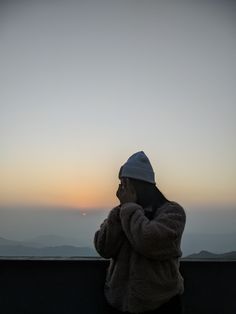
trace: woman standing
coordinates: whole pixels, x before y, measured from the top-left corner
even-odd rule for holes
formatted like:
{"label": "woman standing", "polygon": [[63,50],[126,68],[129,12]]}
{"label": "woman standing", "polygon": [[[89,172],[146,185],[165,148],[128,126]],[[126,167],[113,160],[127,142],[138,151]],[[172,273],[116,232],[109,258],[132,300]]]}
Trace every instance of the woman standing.
{"label": "woman standing", "polygon": [[121,168],[119,174],[120,184],[116,194],[121,204],[112,209],[100,228],[95,234],[94,242],[96,250],[102,257],[111,259],[107,273],[104,291],[108,306],[108,313],[154,313],[158,314],[165,313],[177,314],[182,313],[181,296],[184,290],[183,279],[179,271],[179,261],[182,254],[180,247],[181,239],[185,224],[186,218],[183,208],[175,202],[167,200],[156,186],[153,169],[147,156],[142,151],[133,154]]}

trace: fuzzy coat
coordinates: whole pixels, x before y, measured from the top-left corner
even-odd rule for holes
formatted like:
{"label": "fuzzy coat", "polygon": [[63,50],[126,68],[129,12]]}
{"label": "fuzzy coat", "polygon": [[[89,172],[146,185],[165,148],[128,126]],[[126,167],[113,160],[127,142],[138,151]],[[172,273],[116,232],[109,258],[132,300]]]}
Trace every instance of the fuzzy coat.
{"label": "fuzzy coat", "polygon": [[183,208],[175,202],[167,202],[156,210],[153,220],[149,220],[145,215],[145,211],[142,207],[135,203],[126,203],[120,206],[113,208],[99,230],[95,233],[94,242],[96,250],[102,257],[111,259],[106,278],[105,287],[105,295],[107,300],[112,306],[121,311],[127,311],[133,313],[141,313],[147,311],[156,309],[166,302],[172,297],[178,294],[182,294],[184,289],[183,279],[179,271],[179,260],[182,253],[180,247],[181,239],[185,224],[186,218]]}

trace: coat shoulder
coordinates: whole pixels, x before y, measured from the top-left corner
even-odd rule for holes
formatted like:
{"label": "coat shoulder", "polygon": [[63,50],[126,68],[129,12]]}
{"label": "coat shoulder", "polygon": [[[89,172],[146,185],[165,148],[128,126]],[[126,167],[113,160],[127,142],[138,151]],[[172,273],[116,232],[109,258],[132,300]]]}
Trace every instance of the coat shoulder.
{"label": "coat shoulder", "polygon": [[155,216],[162,214],[166,214],[171,213],[183,216],[185,220],[186,216],[186,214],[184,208],[178,203],[174,201],[168,201],[160,207],[157,211]]}

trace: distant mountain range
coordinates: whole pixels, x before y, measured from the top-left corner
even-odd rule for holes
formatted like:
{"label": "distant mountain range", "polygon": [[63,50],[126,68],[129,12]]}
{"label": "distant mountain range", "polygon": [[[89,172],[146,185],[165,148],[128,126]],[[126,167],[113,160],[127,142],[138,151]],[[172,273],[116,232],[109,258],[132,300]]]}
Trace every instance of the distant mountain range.
{"label": "distant mountain range", "polygon": [[183,250],[183,255],[184,257],[188,256],[197,252],[203,251],[222,253],[236,251],[236,233],[223,234],[219,233],[210,234],[202,233],[186,233],[184,232],[181,244],[182,252]]}
{"label": "distant mountain range", "polygon": [[209,259],[232,260],[236,260],[236,251],[229,252],[220,254],[213,253],[206,251],[203,250],[198,253],[192,254],[183,258],[184,259]]}
{"label": "distant mountain range", "polygon": [[[70,245],[58,245],[42,246],[42,242],[38,242],[16,241],[10,240],[0,237],[0,256],[5,257],[15,256],[16,257],[22,256],[53,257],[73,257],[80,256],[87,257],[98,256],[97,252],[93,248],[87,247],[82,247]],[[58,237],[53,237],[49,236],[50,240],[59,241]],[[46,240],[48,238],[43,236],[41,239]]]}
{"label": "distant mountain range", "polygon": [[[31,239],[28,241],[19,241],[11,240],[1,237],[0,238],[0,257],[94,257],[99,256],[95,249],[93,247],[85,246],[74,245],[74,243],[79,243],[76,239],[70,238],[54,235],[43,235]],[[205,259],[236,260],[236,251],[228,251],[227,253],[223,253],[219,254],[213,253],[208,250],[200,250],[199,249],[199,253],[193,253],[183,257],[183,259]],[[192,251],[194,247],[194,240],[192,236]],[[196,245],[195,252],[198,252]]]}
{"label": "distant mountain range", "polygon": [[64,237],[59,235],[49,234],[45,234],[47,235],[42,235],[32,238],[27,241],[29,243],[33,243],[37,245],[37,247],[54,246],[69,245],[79,247],[81,246],[79,240],[71,237]]}

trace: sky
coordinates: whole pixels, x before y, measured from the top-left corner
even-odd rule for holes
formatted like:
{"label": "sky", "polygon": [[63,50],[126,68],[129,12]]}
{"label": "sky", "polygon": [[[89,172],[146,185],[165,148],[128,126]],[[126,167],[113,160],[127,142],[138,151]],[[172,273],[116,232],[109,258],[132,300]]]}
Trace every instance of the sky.
{"label": "sky", "polygon": [[0,70],[0,207],[29,208],[50,207],[81,208],[85,210],[109,208],[118,203],[115,194],[117,188],[119,167],[134,153],[143,149],[153,165],[158,186],[167,197],[180,203],[188,209],[195,208],[236,208],[236,147],[235,143],[236,125],[236,90],[235,86],[236,72],[236,5],[234,1],[221,0],[179,1],[100,0],[94,1],[26,1],[1,0],[0,5],[0,43],[1,47]]}

